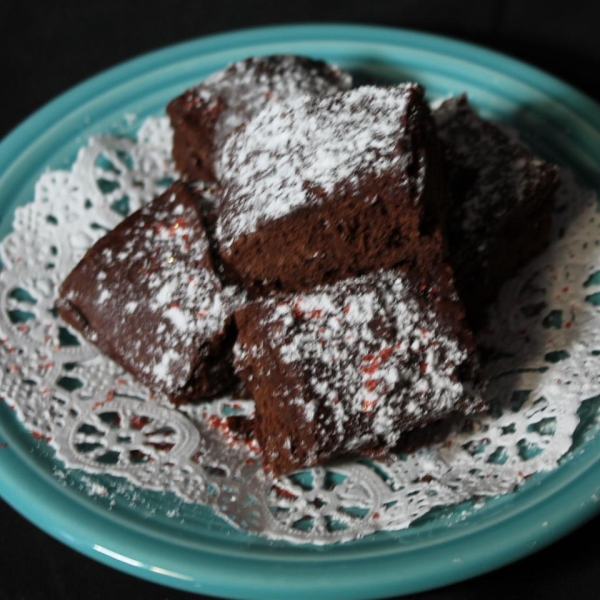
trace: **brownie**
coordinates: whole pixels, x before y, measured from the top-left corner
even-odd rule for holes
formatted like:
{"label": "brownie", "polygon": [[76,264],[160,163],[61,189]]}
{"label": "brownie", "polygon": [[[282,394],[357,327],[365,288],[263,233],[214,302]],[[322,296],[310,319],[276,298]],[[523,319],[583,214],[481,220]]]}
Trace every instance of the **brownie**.
{"label": "brownie", "polygon": [[559,184],[557,167],[540,159],[504,129],[480,117],[469,104],[465,95],[443,101],[434,113],[448,168],[452,205],[448,218],[447,238],[458,287],[472,325],[477,328],[485,322],[486,308],[495,297],[501,285],[523,265],[545,248],[549,243],[555,193]]}
{"label": "brownie", "polygon": [[170,102],[167,109],[174,131],[173,156],[178,170],[190,179],[201,179],[212,182],[218,180],[218,157],[224,141],[233,130],[247,122],[271,102],[278,102],[299,94],[315,96],[351,88],[352,77],[334,66],[305,57],[286,55],[271,56],[248,58],[212,75],[200,84]]}
{"label": "brownie", "polygon": [[62,284],[57,305],[61,317],[146,386],[163,391],[176,404],[214,395],[232,384],[231,351],[235,334],[232,327],[230,302],[234,299],[230,288],[223,289],[210,264],[209,246],[201,218],[200,202],[183,183],[177,181],[161,196],[128,217],[93,246]]}
{"label": "brownie", "polygon": [[403,264],[409,269],[417,267],[425,274],[446,255],[440,227],[448,204],[440,150],[434,124],[421,86],[413,83],[386,88],[367,86],[318,98],[297,98],[270,106],[229,138],[223,151],[222,197],[216,231],[223,260],[247,289],[297,291],[378,269]]}
{"label": "brownie", "polygon": [[276,475],[319,464],[339,455],[362,453],[393,448],[402,432],[425,425],[455,412],[469,413],[483,408],[481,393],[483,388],[473,338],[465,322],[462,306],[453,288],[451,272],[447,267],[439,267],[436,276],[439,286],[425,288],[417,286],[400,270],[381,271],[316,288],[310,292],[288,294],[251,302],[234,313],[239,333],[234,351],[236,368],[256,402],[255,433],[263,451],[265,462]]}

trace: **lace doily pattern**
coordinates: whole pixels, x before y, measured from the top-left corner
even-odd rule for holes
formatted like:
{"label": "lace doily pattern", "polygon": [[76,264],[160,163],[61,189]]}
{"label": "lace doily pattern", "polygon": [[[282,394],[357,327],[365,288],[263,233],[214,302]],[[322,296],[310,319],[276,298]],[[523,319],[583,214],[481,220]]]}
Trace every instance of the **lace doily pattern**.
{"label": "lace doily pattern", "polygon": [[488,329],[481,336],[491,383],[488,392],[492,407],[488,415],[449,422],[426,443],[408,439],[406,451],[381,461],[340,462],[276,479],[262,469],[258,447],[225,427],[228,414],[252,415],[253,402],[225,399],[175,410],[164,398],[144,388],[62,322],[54,309],[58,286],[90,246],[128,214],[160,193],[177,176],[170,155],[172,133],[165,118],[150,118],[141,127],[136,138],[95,137],[82,149],[70,171],[48,171],[38,181],[33,202],[17,210],[12,231],[0,245],[3,266],[0,276],[0,393],[35,437],[46,439],[66,467],[122,477],[142,489],[174,492],[184,502],[206,504],[233,525],[270,538],[321,544],[349,540],[380,530],[403,529],[435,507],[450,505],[469,499],[508,493],[531,474],[555,468],[571,447],[582,403],[600,394],[600,221],[595,194],[578,188],[569,172],[563,172],[552,246],[503,288]]}

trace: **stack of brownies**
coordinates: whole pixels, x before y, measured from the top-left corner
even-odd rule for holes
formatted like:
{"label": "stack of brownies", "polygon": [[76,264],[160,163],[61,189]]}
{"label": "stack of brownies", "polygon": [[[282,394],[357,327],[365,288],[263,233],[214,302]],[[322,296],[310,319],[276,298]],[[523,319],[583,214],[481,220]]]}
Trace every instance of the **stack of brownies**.
{"label": "stack of brownies", "polygon": [[202,400],[230,391],[240,380],[256,404],[254,427],[266,464],[276,475],[319,464],[338,455],[375,453],[394,447],[401,434],[458,412],[466,414],[483,409],[483,382],[472,331],[484,324],[486,311],[504,280],[547,245],[558,169],[542,161],[497,126],[478,117],[464,96],[447,100],[432,114],[420,85],[410,83],[387,87],[365,86],[352,89],[352,76],[324,62],[291,55],[250,58],[215,74],[171,102],[167,108],[174,132],[173,158],[183,177],[158,198],[133,214],[93,246],[62,285],[58,304],[61,317],[150,388],[164,392],[177,404]]}

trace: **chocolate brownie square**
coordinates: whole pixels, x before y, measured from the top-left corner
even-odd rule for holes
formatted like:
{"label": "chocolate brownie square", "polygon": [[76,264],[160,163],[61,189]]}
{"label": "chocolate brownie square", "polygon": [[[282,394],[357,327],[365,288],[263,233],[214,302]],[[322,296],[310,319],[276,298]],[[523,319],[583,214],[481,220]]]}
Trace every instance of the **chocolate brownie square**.
{"label": "chocolate brownie square", "polygon": [[288,55],[248,58],[212,75],[200,84],[170,102],[167,109],[174,132],[173,156],[178,170],[190,179],[201,179],[212,182],[218,180],[218,163],[219,153],[228,135],[239,126],[245,124],[271,102],[278,102],[297,95],[322,95],[351,88],[352,82],[351,76],[334,66],[305,57]]}
{"label": "chocolate brownie square", "polygon": [[223,262],[233,270],[246,288],[296,291],[382,268],[403,264],[409,269],[417,266],[425,274],[446,255],[440,225],[448,203],[441,154],[434,124],[421,86],[413,83],[386,88],[368,86],[319,98],[298,98],[269,106],[249,123],[230,137],[223,151],[222,197],[216,231]]}
{"label": "chocolate brownie square", "polygon": [[483,387],[473,338],[465,322],[461,304],[453,288],[450,268],[440,267],[435,275],[439,286],[424,288],[417,286],[399,270],[382,271],[316,288],[312,291],[253,301],[234,313],[239,333],[234,351],[237,370],[256,402],[255,433],[262,448],[265,462],[276,475],[316,465],[338,455],[361,453],[393,448],[402,432],[428,424],[457,411],[467,413],[483,408],[481,393]]}
{"label": "chocolate brownie square", "polygon": [[447,239],[458,288],[467,310],[467,314],[474,328],[485,322],[485,309],[495,297],[501,285],[532,258],[543,250],[549,242],[555,192],[558,186],[558,169],[536,156],[513,136],[497,125],[480,117],[469,104],[465,95],[444,101],[434,113],[448,168],[452,205],[448,218]]}
{"label": "chocolate brownie square", "polygon": [[210,262],[208,242],[201,218],[200,203],[183,183],[176,182],[163,194],[130,216],[96,243],[87,253],[62,284],[57,307],[62,318],[145,385],[163,391],[176,404],[214,395],[232,384],[231,349],[234,341],[231,326],[230,296],[216,277]]}

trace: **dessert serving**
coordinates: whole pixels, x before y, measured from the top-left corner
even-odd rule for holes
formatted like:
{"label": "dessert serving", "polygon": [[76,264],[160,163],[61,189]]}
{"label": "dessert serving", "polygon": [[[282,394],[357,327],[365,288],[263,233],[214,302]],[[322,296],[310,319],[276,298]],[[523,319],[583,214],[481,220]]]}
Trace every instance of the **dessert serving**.
{"label": "dessert serving", "polygon": [[[352,86],[352,77],[337,67],[303,57],[280,55],[246,59],[215,73],[168,104],[168,116],[119,119],[109,135],[90,138],[70,167],[42,173],[32,203],[17,209],[12,231],[1,244],[0,309],[0,394],[43,449],[49,440],[55,476],[117,510],[121,502],[188,528],[215,512],[236,526],[269,538],[323,544],[406,527],[432,509],[469,501],[468,512],[483,505],[481,498],[509,493],[530,477],[576,455],[591,425],[600,356],[599,264],[595,195],[578,188],[568,171],[543,161],[510,130],[482,117],[473,107],[491,109],[478,95],[447,97],[429,107],[428,98],[464,89],[406,82],[398,70],[395,85]],[[492,108],[490,112],[520,128],[520,121]],[[463,505],[442,512],[463,519]],[[528,141],[537,139],[525,122],[521,132]],[[173,92],[164,93],[154,110],[161,110]],[[435,513],[434,525],[446,528],[446,517]],[[206,527],[227,526],[215,519]]]}
{"label": "dessert serving", "polygon": [[[240,378],[256,404],[252,427],[263,453],[263,461],[276,475],[318,465],[340,455],[367,455],[393,449],[402,434],[456,413],[467,414],[484,409],[484,380],[463,305],[465,301],[471,322],[477,323],[502,282],[517,269],[521,245],[529,257],[546,245],[557,172],[471,110],[464,97],[442,103],[433,118],[421,86],[412,83],[386,87],[366,86],[344,91],[352,79],[334,67],[299,57],[277,56],[238,62],[172,102],[168,110],[175,130],[174,157],[191,183],[176,183],[160,197],[133,214],[95,244],[61,286],[60,315],[140,381],[167,394],[176,405],[218,396]],[[521,220],[541,204],[543,217],[535,243],[529,241]],[[255,299],[234,311],[223,288],[230,280]],[[199,172],[219,182],[210,202],[193,179]],[[507,231],[519,236],[514,255],[500,250]]]}

